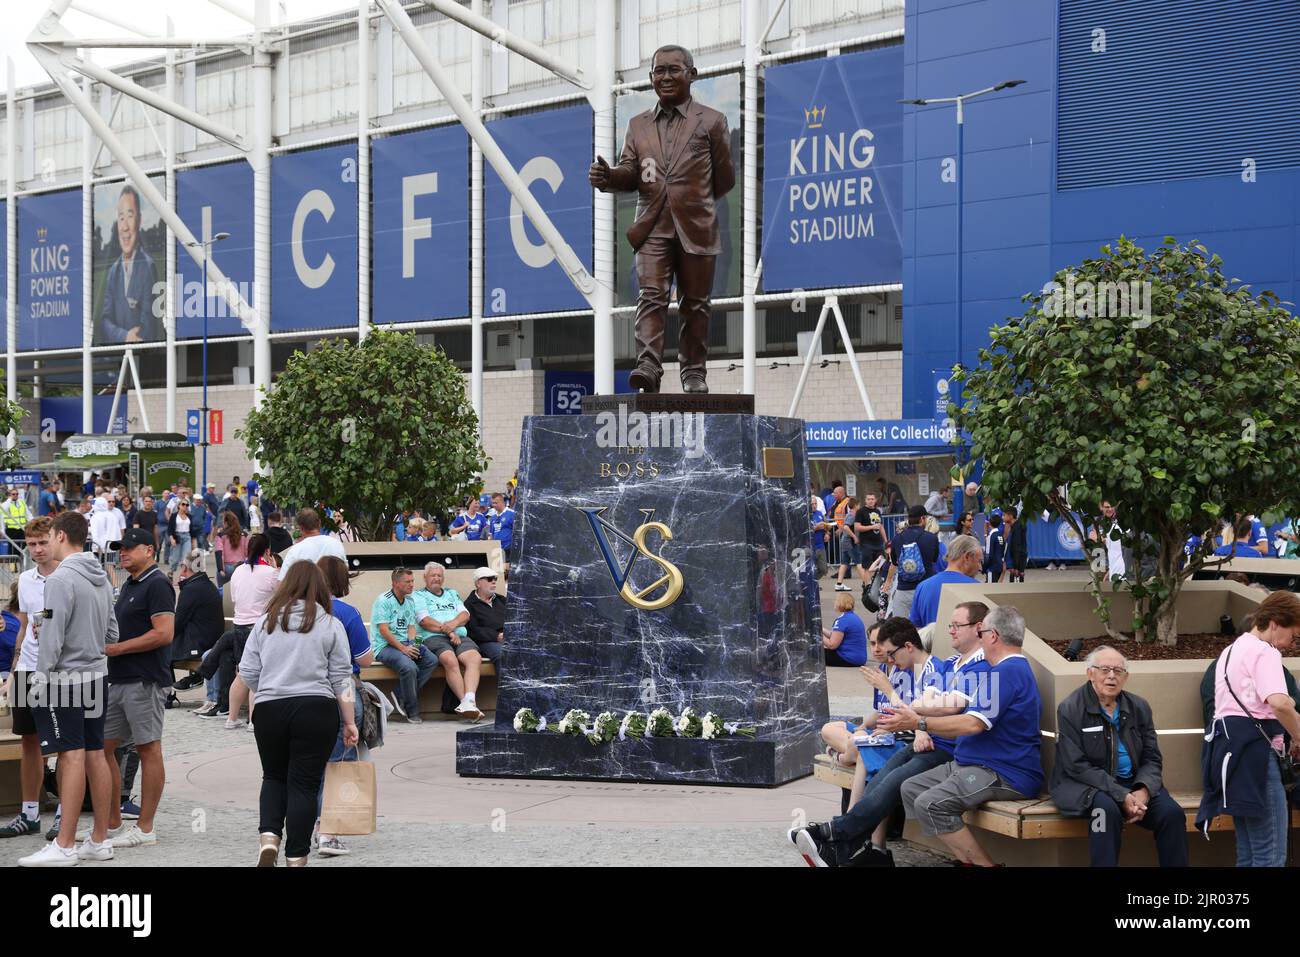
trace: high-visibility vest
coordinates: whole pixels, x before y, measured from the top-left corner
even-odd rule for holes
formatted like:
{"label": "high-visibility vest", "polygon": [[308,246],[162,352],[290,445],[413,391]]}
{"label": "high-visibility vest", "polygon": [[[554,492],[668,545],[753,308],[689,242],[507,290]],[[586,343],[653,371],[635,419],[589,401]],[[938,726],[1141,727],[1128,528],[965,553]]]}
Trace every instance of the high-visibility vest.
{"label": "high-visibility vest", "polygon": [[29,519],[27,503],[21,497],[17,500],[5,499],[4,509],[5,517],[4,523],[7,531],[23,530]]}

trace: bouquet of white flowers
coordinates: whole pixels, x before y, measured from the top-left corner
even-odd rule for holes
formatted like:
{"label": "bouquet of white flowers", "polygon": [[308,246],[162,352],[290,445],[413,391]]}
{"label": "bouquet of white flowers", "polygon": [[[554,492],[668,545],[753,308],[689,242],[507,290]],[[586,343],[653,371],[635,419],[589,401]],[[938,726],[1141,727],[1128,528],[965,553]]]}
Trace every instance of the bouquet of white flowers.
{"label": "bouquet of white flowers", "polygon": [[629,711],[624,715],[617,732],[618,740],[625,740],[629,738],[640,738],[645,736],[648,720],[646,713]]}
{"label": "bouquet of white flowers", "polygon": [[655,709],[650,713],[645,732],[645,737],[672,737],[675,732],[673,715],[666,709],[661,707]]}
{"label": "bouquet of white flowers", "polygon": [[675,724],[675,729],[678,736],[688,738],[697,738],[702,736],[702,720],[694,708],[686,707],[678,718]]}
{"label": "bouquet of white flowers", "polygon": [[617,737],[620,729],[620,718],[614,713],[606,710],[597,716],[594,723],[587,736],[589,741],[594,745],[611,742]]}
{"label": "bouquet of white flowers", "polygon": [[712,739],[724,736],[736,736],[755,737],[757,729],[750,727],[741,728],[737,722],[725,722],[716,712],[708,712],[702,720],[702,737],[706,739]]}
{"label": "bouquet of white flowers", "polygon": [[556,731],[561,734],[586,734],[588,730],[586,726],[591,722],[590,714],[580,709],[571,709],[564,716],[556,727]]}
{"label": "bouquet of white flowers", "polygon": [[513,726],[516,732],[528,733],[539,732],[546,730],[547,722],[545,717],[539,717],[532,709],[522,708],[517,711],[513,721]]}

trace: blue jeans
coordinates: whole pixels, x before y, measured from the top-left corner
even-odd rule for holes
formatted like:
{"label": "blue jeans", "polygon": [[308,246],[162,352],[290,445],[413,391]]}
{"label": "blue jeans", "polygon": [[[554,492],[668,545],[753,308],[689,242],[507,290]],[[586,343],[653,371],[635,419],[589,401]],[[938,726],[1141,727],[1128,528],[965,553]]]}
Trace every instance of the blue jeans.
{"label": "blue jeans", "polygon": [[1266,814],[1256,817],[1233,816],[1236,837],[1237,867],[1285,867],[1286,861],[1289,811],[1286,792],[1282,785],[1279,768],[1275,759],[1270,757],[1268,761],[1268,773],[1265,789],[1270,811]]}
{"label": "blue jeans", "polygon": [[[220,687],[220,680],[218,675],[214,674],[212,678],[205,679],[205,699],[209,702],[217,702],[219,699]],[[212,649],[202,653],[201,659],[207,658]]]}
{"label": "blue jeans", "polygon": [[180,564],[188,555],[191,545],[191,538],[189,533],[178,533],[177,538],[179,541],[171,545],[169,566],[173,572],[177,571]]}
{"label": "blue jeans", "polygon": [[387,646],[378,652],[376,659],[396,672],[398,676],[397,700],[407,715],[419,715],[418,692],[427,684],[438,664],[437,657],[427,648],[420,646],[420,655],[415,659],[409,658],[399,650],[391,646]]}
{"label": "blue jeans", "polygon": [[903,782],[910,778],[940,766],[953,759],[951,754],[936,746],[932,751],[916,753],[910,745],[896,753],[868,782],[859,801],[845,814],[831,820],[831,832],[838,852],[843,851],[842,859],[846,859],[861,842],[867,839],[879,825],[887,820],[901,801],[901,789]]}
{"label": "blue jeans", "polygon": [[[345,746],[343,737],[345,726],[340,722],[338,735],[332,752],[327,763],[333,763],[345,761],[359,761],[358,750],[356,746],[350,747]],[[355,720],[359,732],[362,721],[362,699],[359,689],[354,688],[355,696],[354,700]],[[317,817],[319,818],[323,803],[323,778],[317,799]]]}

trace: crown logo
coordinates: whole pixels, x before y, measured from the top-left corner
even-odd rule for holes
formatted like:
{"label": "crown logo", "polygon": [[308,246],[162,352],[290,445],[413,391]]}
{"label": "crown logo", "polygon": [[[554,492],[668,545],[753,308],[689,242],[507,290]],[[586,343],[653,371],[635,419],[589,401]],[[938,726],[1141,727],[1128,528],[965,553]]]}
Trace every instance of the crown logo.
{"label": "crown logo", "polygon": [[804,109],[805,119],[809,129],[816,129],[822,127],[827,111],[827,107],[823,106],[819,107],[815,106],[810,109]]}
{"label": "crown logo", "polygon": [[38,242],[42,243],[46,242],[48,234],[48,228],[43,226],[37,228],[37,236]]}

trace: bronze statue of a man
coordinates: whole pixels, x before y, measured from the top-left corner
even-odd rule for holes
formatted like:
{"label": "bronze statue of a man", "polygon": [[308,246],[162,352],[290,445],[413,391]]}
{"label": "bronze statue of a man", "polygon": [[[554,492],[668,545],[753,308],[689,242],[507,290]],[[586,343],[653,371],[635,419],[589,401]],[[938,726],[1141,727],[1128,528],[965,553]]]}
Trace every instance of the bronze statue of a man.
{"label": "bronze statue of a man", "polygon": [[691,86],[697,74],[690,51],[670,44],[654,52],[650,77],[659,102],[654,107],[631,118],[619,164],[612,168],[599,155],[588,171],[591,185],[603,191],[639,191],[637,218],[626,234],[635,254],[639,293],[636,318],[637,365],[630,378],[632,388],[658,393],[663,370],[664,331],[673,279],[677,283],[680,319],[678,355],[684,392],[707,393],[706,370],[711,295],[716,257],[721,250],[715,204],[736,184],[725,115],[692,99]]}

